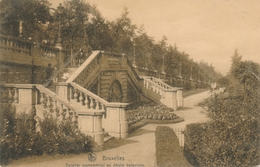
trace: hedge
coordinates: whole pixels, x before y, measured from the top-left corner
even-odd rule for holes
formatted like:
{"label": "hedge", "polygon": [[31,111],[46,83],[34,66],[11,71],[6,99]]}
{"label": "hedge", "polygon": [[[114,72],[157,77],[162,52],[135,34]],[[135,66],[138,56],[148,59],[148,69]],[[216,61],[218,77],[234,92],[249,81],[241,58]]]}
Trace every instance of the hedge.
{"label": "hedge", "polygon": [[223,135],[219,135],[219,132],[213,123],[209,122],[209,123],[188,124],[184,132],[185,141],[184,144],[184,154],[188,161],[194,166],[198,166],[205,167],[210,166],[215,167],[213,166],[234,167],[246,167],[255,166],[259,164],[260,156],[260,152],[259,146],[260,142],[252,139],[256,137],[251,136],[252,140],[244,141],[234,137],[235,133],[243,133],[241,130],[240,132],[238,127],[237,131],[233,131],[235,130],[229,132],[229,137]]}
{"label": "hedge", "polygon": [[179,144],[179,142],[177,136],[174,132],[170,127],[162,126],[158,126],[156,129],[155,133],[156,141],[156,153],[157,165],[160,167],[191,167],[191,166],[188,162],[183,155],[183,151]]}

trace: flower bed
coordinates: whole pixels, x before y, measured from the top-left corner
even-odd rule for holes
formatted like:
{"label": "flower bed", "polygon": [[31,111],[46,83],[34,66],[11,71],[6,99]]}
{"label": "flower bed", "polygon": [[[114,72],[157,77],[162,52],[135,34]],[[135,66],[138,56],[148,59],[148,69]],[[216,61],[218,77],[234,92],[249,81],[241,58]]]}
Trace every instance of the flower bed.
{"label": "flower bed", "polygon": [[141,102],[130,105],[126,108],[127,112],[127,120],[130,126],[131,125],[141,121],[145,119],[150,120],[173,120],[180,118],[175,114],[173,113],[173,109],[167,107],[163,105],[154,103],[146,103]]}

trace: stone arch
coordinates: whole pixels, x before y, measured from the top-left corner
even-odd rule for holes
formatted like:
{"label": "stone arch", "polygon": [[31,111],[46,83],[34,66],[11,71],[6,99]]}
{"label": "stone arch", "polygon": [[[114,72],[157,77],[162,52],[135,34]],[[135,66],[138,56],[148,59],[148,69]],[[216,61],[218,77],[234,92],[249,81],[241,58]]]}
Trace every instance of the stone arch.
{"label": "stone arch", "polygon": [[118,80],[114,80],[110,86],[108,98],[109,103],[110,102],[122,102],[123,97],[123,93],[122,86]]}

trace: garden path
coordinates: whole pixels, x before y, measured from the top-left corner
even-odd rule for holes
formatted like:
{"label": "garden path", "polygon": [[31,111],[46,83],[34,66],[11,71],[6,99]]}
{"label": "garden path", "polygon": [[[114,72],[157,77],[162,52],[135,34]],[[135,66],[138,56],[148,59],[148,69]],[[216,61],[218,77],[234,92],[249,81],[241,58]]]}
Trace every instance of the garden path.
{"label": "garden path", "polygon": [[[98,166],[111,167],[129,167],[138,167],[137,165],[148,167],[152,167],[156,166],[155,134],[154,136],[155,128],[161,124],[149,124],[131,133],[127,139],[114,139],[109,141],[105,143],[104,150],[96,153],[97,158],[95,162],[89,162],[87,154],[71,155],[61,155],[49,156],[45,155],[38,157],[37,156],[24,158],[12,162],[9,166],[39,167],[46,167],[50,166],[61,167],[79,167],[86,165],[91,166],[91,164]],[[184,118],[186,121],[174,124],[165,124],[160,126],[167,126],[173,128],[179,128],[184,129],[186,125],[190,123],[203,122],[207,121],[207,117],[200,112],[202,110],[200,106],[196,106],[197,103],[210,96],[209,91],[197,94],[188,97],[184,99],[184,104],[187,109],[183,110],[175,111],[177,115]],[[112,158],[115,157],[115,160],[109,160],[109,158]],[[137,166],[131,166],[132,164]],[[129,164],[130,166],[126,166]]]}

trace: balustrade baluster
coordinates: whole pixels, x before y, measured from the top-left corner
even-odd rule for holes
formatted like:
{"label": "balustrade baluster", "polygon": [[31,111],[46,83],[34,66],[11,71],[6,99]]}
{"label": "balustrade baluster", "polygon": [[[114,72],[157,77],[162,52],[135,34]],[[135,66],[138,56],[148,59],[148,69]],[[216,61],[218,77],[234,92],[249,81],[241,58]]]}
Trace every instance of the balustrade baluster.
{"label": "balustrade baluster", "polygon": [[83,99],[83,93],[81,91],[79,94],[79,101],[81,104],[82,106],[84,102]]}
{"label": "balustrade baluster", "polygon": [[104,104],[101,103],[101,110],[104,111]]}
{"label": "balustrade baluster", "polygon": [[8,99],[10,103],[13,101],[13,96],[11,90],[11,88],[9,88],[8,91]]}
{"label": "balustrade baluster", "polygon": [[70,87],[70,100],[74,99],[73,88],[74,87]]}
{"label": "balustrade baluster", "polygon": [[78,98],[77,89],[75,89],[74,92],[74,97],[76,101],[77,102],[78,102]]}
{"label": "balustrade baluster", "polygon": [[76,121],[76,112],[72,111],[73,113],[72,118],[71,122],[72,120],[72,123],[75,123]]}
{"label": "balustrade baluster", "polygon": [[90,98],[90,108],[93,109],[94,107],[94,99],[93,98],[89,96]]}
{"label": "balustrade baluster", "polygon": [[57,100],[54,100],[53,103],[53,112],[55,112],[56,114],[57,110]]}
{"label": "balustrade baluster", "polygon": [[97,101],[96,102],[96,108],[94,109],[99,110],[100,109],[100,105],[101,103]]}
{"label": "balustrade baluster", "polygon": [[44,97],[44,93],[41,93],[40,102],[40,103],[44,108],[44,100],[45,102]]}
{"label": "balustrade baluster", "polygon": [[63,117],[63,112],[64,112],[63,108],[63,104],[59,103],[59,115]]}
{"label": "balustrade baluster", "polygon": [[48,113],[50,113],[51,109],[51,105],[50,96],[47,96],[47,105],[46,103]]}
{"label": "balustrade baluster", "polygon": [[84,101],[85,105],[85,107],[86,105],[88,109],[89,107],[89,103],[88,96],[89,95],[85,94],[85,103]]}
{"label": "balustrade baluster", "polygon": [[14,88],[14,103],[18,103],[18,91],[17,93],[18,89],[16,88]]}

